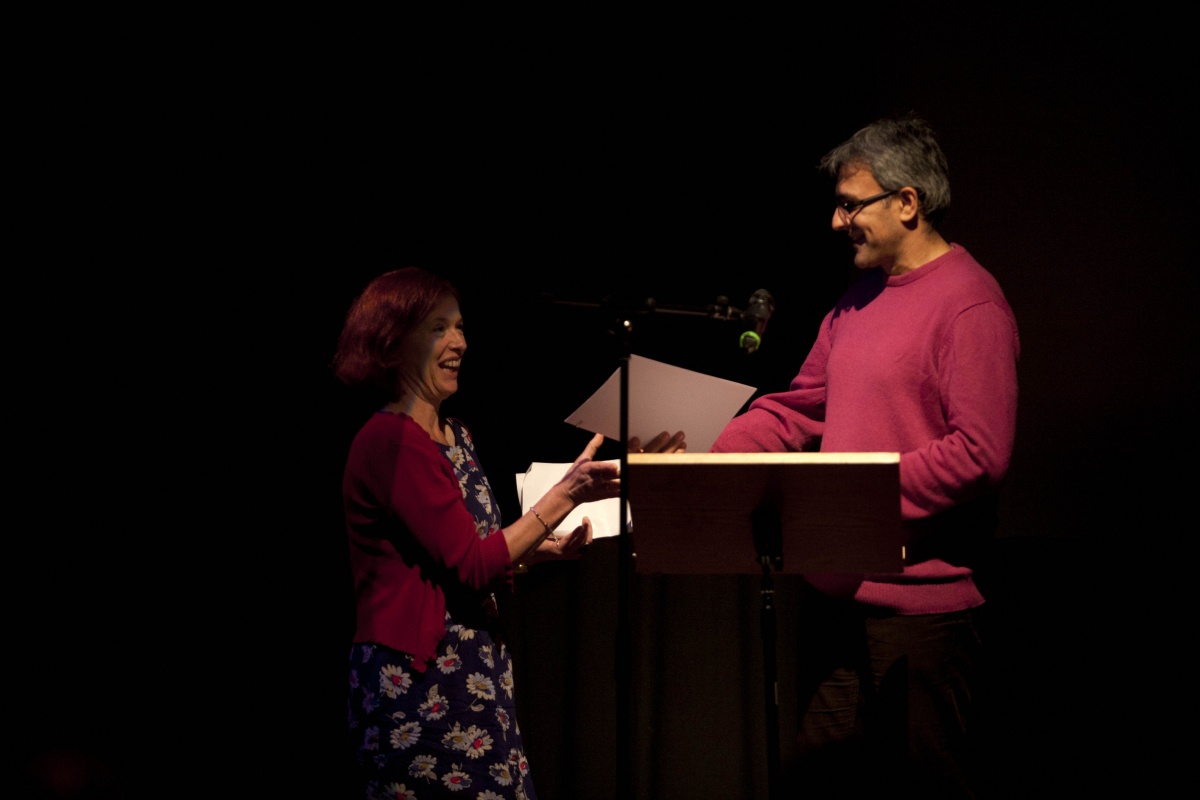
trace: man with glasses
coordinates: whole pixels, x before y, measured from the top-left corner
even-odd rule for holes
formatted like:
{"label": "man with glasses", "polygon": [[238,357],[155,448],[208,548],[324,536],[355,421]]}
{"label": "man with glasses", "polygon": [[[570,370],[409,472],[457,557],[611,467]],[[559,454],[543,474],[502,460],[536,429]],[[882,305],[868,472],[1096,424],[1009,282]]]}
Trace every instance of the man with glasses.
{"label": "man with glasses", "polygon": [[893,797],[973,797],[971,737],[980,651],[976,615],[985,600],[975,579],[981,553],[994,534],[997,493],[1009,467],[1016,423],[1019,341],[1015,318],[996,280],[961,245],[946,241],[937,229],[951,202],[946,158],[927,122],[911,116],[874,122],[825,155],[818,166],[836,180],[832,229],[847,234],[859,274],[822,322],[814,344],[787,391],[762,396],[726,427],[712,448],[714,452],[803,451],[900,453],[900,512],[907,539],[903,572],[859,575],[805,575],[798,648],[800,717],[795,768],[788,777],[806,798],[861,797],[875,791]]}

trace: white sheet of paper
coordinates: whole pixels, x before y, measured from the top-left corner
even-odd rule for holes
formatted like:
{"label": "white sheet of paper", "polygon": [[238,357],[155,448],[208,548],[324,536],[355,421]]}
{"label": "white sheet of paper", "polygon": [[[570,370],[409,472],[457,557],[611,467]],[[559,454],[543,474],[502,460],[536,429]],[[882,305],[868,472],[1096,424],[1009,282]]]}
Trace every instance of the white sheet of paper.
{"label": "white sheet of paper", "polygon": [[[593,539],[619,535],[620,497],[578,505],[554,531],[557,536],[566,536],[584,522],[582,517],[587,516],[592,524]],[[560,481],[570,467],[571,463],[532,462],[526,473],[517,473],[516,478],[518,495],[524,515],[549,489]],[[632,521],[632,510],[627,508],[627,519]],[[619,459],[603,463],[620,464]]]}
{"label": "white sheet of paper", "polygon": [[[707,453],[723,428],[755,391],[753,387],[638,356],[631,355],[629,367],[629,434],[645,442],[664,431],[673,434],[681,429],[685,434],[688,453]],[[565,420],[569,424],[615,440],[620,441],[620,371],[619,367],[596,392]]]}

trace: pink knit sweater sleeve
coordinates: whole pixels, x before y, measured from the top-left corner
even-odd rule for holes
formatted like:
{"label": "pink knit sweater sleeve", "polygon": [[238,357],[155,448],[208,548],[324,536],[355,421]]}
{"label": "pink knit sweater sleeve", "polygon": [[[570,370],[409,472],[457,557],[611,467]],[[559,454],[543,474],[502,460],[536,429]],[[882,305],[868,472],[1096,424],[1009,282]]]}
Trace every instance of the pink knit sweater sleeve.
{"label": "pink knit sweater sleeve", "polygon": [[830,345],[829,334],[832,311],[823,322],[817,339],[787,391],[765,394],[755,399],[744,413],[731,420],[713,444],[711,452],[797,452],[818,449],[824,429],[826,390],[825,367]]}
{"label": "pink knit sweater sleeve", "polygon": [[945,510],[997,489],[1008,470],[1016,429],[1018,341],[1009,311],[996,303],[982,301],[958,313],[940,347],[938,376],[947,433],[901,455],[901,511],[904,519],[921,518]]}

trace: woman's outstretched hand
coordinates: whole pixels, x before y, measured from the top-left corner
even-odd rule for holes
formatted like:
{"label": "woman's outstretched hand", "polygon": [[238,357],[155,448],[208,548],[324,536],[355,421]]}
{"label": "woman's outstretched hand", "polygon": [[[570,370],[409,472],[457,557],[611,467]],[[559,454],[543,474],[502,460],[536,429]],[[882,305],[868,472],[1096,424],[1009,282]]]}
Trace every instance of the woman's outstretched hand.
{"label": "woman's outstretched hand", "polygon": [[684,431],[679,431],[672,435],[667,431],[663,431],[648,442],[643,444],[638,437],[631,437],[628,442],[628,451],[635,453],[685,453],[687,448]]}
{"label": "woman's outstretched hand", "polygon": [[575,505],[618,497],[620,492],[620,472],[619,465],[615,463],[593,461],[592,459],[603,442],[605,437],[597,432],[574,462],[560,482]]}

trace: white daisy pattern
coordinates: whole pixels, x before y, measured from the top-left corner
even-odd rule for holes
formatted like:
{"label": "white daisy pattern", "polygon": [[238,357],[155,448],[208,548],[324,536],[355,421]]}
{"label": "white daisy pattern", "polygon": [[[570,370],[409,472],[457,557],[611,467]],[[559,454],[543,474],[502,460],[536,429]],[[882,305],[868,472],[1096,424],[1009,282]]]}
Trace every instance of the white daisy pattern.
{"label": "white daisy pattern", "polygon": [[472,785],[472,780],[470,776],[455,765],[455,768],[442,777],[442,781],[446,788],[453,792],[460,791],[467,789]]}
{"label": "white daisy pattern", "polygon": [[412,684],[411,675],[403,671],[401,667],[389,664],[384,667],[380,674],[380,689],[388,697],[393,699],[406,692]]}
{"label": "white daisy pattern", "polygon": [[463,731],[459,722],[455,722],[453,726],[442,736],[442,745],[452,750],[459,751],[465,751],[469,745],[466,732]]}
{"label": "white daisy pattern", "polygon": [[446,456],[450,461],[454,467],[459,480],[460,487],[464,487],[464,499],[466,497],[465,488],[470,478],[470,474],[468,468],[470,464],[470,458],[463,448],[454,444],[444,449]]}
{"label": "white daisy pattern", "polygon": [[414,721],[401,724],[399,727],[392,730],[390,734],[390,743],[393,748],[402,750],[406,750],[416,744],[420,738],[422,729],[419,723]]}
{"label": "white daisy pattern", "polygon": [[457,653],[457,648],[452,645],[448,645],[443,655],[438,658],[438,668],[442,673],[449,674],[454,672],[460,669],[462,665]]}
{"label": "white daisy pattern", "polygon": [[492,679],[481,673],[472,673],[467,680],[467,690],[472,694],[482,699],[489,700],[495,699],[495,689]]}
{"label": "white daisy pattern", "polygon": [[475,498],[490,514],[492,500],[491,502],[490,486],[486,482],[475,485]]}
{"label": "white daisy pattern", "polygon": [[439,693],[439,687],[432,684],[429,688],[426,701],[419,706],[418,711],[421,717],[428,721],[434,721],[439,720],[445,716],[448,711],[448,704],[446,698]]}
{"label": "white daisy pattern", "polygon": [[466,754],[468,758],[478,759],[490,750],[492,745],[493,739],[485,730],[472,725],[467,731],[466,737],[467,741]]}
{"label": "white daisy pattern", "polygon": [[409,775],[415,778],[421,778],[431,782],[437,778],[435,771],[437,763],[437,757],[430,755],[418,755],[412,761],[408,770]]}
{"label": "white daisy pattern", "polygon": [[512,785],[514,778],[509,761],[502,761],[492,764],[489,768],[489,773],[494,781],[502,786],[508,786]]}

